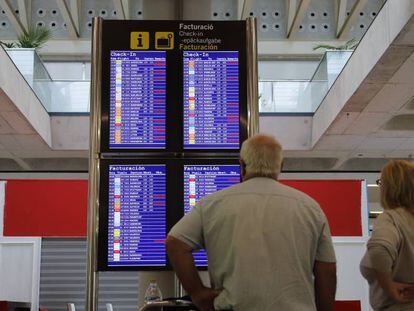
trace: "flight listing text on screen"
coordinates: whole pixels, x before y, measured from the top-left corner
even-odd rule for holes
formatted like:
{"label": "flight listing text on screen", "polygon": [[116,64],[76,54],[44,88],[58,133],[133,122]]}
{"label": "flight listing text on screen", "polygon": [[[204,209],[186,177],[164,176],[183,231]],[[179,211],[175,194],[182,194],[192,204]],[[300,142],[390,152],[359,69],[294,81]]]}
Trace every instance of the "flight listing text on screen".
{"label": "flight listing text on screen", "polygon": [[[185,214],[189,213],[202,198],[208,195],[236,184],[240,182],[240,165],[184,165],[184,210]],[[197,266],[207,266],[207,256],[204,250],[202,250],[194,253],[195,262]]]}
{"label": "flight listing text on screen", "polygon": [[109,145],[110,149],[165,149],[166,141],[165,127],[166,121],[166,51],[111,51],[110,58],[110,129]]}
{"label": "flight listing text on screen", "polygon": [[184,87],[183,91],[184,105],[184,149],[239,149],[239,74],[238,51],[207,52],[185,51],[183,54]]}
{"label": "flight listing text on screen", "polygon": [[109,165],[109,172],[108,244],[108,266],[166,266],[166,258],[164,242],[166,233],[166,165]]}

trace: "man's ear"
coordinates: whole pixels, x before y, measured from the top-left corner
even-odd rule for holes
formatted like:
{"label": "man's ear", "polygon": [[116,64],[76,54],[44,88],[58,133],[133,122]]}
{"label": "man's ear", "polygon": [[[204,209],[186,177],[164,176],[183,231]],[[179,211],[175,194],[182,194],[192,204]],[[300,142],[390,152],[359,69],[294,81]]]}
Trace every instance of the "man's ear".
{"label": "man's ear", "polygon": [[246,166],[245,162],[241,159],[239,159],[239,161],[241,169],[241,174],[242,180],[246,174]]}

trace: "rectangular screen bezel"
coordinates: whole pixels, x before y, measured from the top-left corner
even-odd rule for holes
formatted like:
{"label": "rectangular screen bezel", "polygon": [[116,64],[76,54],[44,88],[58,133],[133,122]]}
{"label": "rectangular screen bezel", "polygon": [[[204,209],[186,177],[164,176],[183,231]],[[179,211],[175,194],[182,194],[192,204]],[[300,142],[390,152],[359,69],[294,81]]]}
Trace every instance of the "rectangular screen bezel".
{"label": "rectangular screen bezel", "polygon": [[[174,31],[182,21],[132,21],[126,22],[115,20],[104,20],[102,28],[102,66],[101,109],[101,138],[100,151],[105,154],[141,154],[158,153],[162,156],[168,157],[179,152],[185,157],[193,155],[221,154],[234,154],[238,152],[243,141],[247,139],[247,60],[246,37],[246,21],[208,21],[218,28],[213,35],[220,37],[224,36],[223,32],[228,32],[222,51],[238,51],[239,57],[239,149],[184,149],[183,112],[183,51],[178,49],[166,50],[167,65],[166,72],[166,134],[165,149],[153,148],[109,148],[110,133],[109,129],[110,95],[110,52],[115,50],[134,51],[157,51],[151,41],[148,50],[130,50],[130,32],[137,31]],[[204,24],[207,22],[197,21],[185,21],[185,23]]]}
{"label": "rectangular screen bezel", "polygon": [[184,97],[184,58],[183,54],[181,59],[182,63],[182,84],[181,88],[182,96],[182,128],[183,126],[182,135],[182,140],[183,138],[182,147],[184,152],[189,153],[210,153],[214,151],[215,153],[230,152],[237,152],[241,149],[241,144],[247,137],[242,136],[245,131],[247,136],[247,129],[243,128],[242,116],[245,114],[247,115],[247,110],[242,112],[242,107],[247,107],[247,103],[242,105],[246,96],[242,98],[242,89],[243,81],[241,77],[243,76],[242,69],[244,62],[240,62],[241,56],[240,50],[221,50],[219,51],[182,51],[185,52],[203,52],[210,53],[237,52],[238,64],[238,77],[239,89],[238,87],[239,95],[239,105],[238,109],[239,115],[239,144],[238,148],[201,148],[185,147],[184,134]]}
{"label": "rectangular screen bezel", "polygon": [[[129,158],[127,159],[100,159],[99,213],[98,248],[98,271],[171,271],[172,267],[167,256],[165,266],[108,266],[108,228],[109,176],[109,165],[125,165],[166,164],[166,195],[166,236],[171,229],[184,215],[184,165],[239,165],[239,158],[190,158],[186,159],[158,158],[134,159]],[[197,266],[198,270],[203,271],[208,270],[208,266]]]}
{"label": "rectangular screen bezel", "polygon": [[[108,142],[107,140],[108,145],[108,149],[111,152],[118,152],[126,150],[131,150],[139,152],[144,151],[163,152],[165,149],[167,144],[166,141],[167,139],[165,135],[164,147],[154,147],[150,148],[146,147],[132,147],[116,148],[110,147],[110,127],[111,127],[110,123],[111,119],[110,112],[110,108],[111,100],[110,102],[111,72],[111,64],[110,60],[107,64],[109,68],[105,68],[109,70],[108,74],[109,78],[109,90],[108,94],[109,98],[107,108],[108,106]],[[138,54],[143,53],[149,53],[156,52],[160,53],[165,54],[165,58],[167,61],[167,55],[166,51],[154,50],[109,50],[109,61],[111,58],[111,52],[133,52]],[[167,133],[166,123],[167,121],[167,94],[165,94],[165,113],[164,117],[166,133]],[[167,86],[167,75],[165,78],[166,88]],[[166,66],[167,68],[167,63]]]}
{"label": "rectangular screen bezel", "polygon": [[150,159],[106,159],[100,160],[100,176],[99,199],[99,215],[98,248],[98,271],[161,271],[172,270],[167,257],[166,258],[166,266],[137,266],[133,265],[129,266],[108,266],[108,231],[109,193],[109,165],[153,165],[162,164],[166,165],[166,228],[165,237],[173,224],[177,221],[175,216],[172,214],[173,210],[167,207],[176,204],[177,200],[176,193],[177,193],[174,170],[173,159],[168,159],[152,158]]}
{"label": "rectangular screen bezel", "polygon": [[[198,159],[192,158],[187,159],[181,159],[178,165],[178,177],[181,182],[179,190],[178,196],[180,200],[179,202],[180,214],[178,221],[184,216],[184,166],[187,165],[240,165],[238,158],[202,158]],[[202,271],[207,271],[209,266],[196,266],[197,270]],[[241,174],[240,176],[240,183],[241,181]]]}

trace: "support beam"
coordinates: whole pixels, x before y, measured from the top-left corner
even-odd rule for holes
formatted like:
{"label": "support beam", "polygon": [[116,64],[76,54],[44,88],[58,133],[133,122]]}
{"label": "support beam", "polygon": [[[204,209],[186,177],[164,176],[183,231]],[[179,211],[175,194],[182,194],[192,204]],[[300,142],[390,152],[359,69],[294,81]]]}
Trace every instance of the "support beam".
{"label": "support beam", "polygon": [[293,20],[292,24],[290,28],[288,28],[287,37],[289,39],[294,39],[299,29],[299,27],[305,15],[310,4],[311,0],[301,0]]}
{"label": "support beam", "polygon": [[[16,156],[13,160],[19,164],[25,171],[31,171],[34,169],[31,166],[26,163],[23,159],[17,157]],[[19,11],[20,13],[20,8]]]}
{"label": "support beam", "polygon": [[121,20],[130,19],[129,8],[129,0],[113,0],[113,2],[115,9],[117,12],[117,18]]}
{"label": "support beam", "polygon": [[346,12],[347,8],[347,4],[348,0],[336,0],[335,4],[336,22],[337,22],[336,29],[336,35],[338,36],[340,31],[344,25],[345,21],[347,17]]}
{"label": "support beam", "polygon": [[17,2],[19,13],[20,21],[26,31],[29,29],[31,22],[31,0],[17,0]]}
{"label": "support beam", "polygon": [[80,33],[80,12],[81,0],[69,0],[70,10],[70,11],[74,25],[78,33]]}
{"label": "support beam", "polygon": [[123,8],[125,19],[129,19],[131,18],[130,13],[130,0],[121,0],[121,1]]}
{"label": "support beam", "polygon": [[349,33],[350,29],[355,22],[359,15],[359,13],[365,6],[368,1],[369,0],[357,0],[357,1],[354,5],[347,19],[340,30],[337,35],[337,38],[344,41]]}
{"label": "support beam", "polygon": [[184,5],[183,0],[175,0],[175,19],[177,20],[181,20],[183,19],[183,15]]}
{"label": "support beam", "polygon": [[123,6],[121,0],[113,0],[114,7],[117,13],[117,18],[121,20],[123,20],[125,19],[125,15]]}
{"label": "support beam", "polygon": [[287,22],[287,28],[286,26],[287,32],[291,29],[291,28],[293,24],[294,18],[296,14],[297,8],[297,0],[286,0],[286,6],[288,15]]}
{"label": "support beam", "polygon": [[9,0],[0,0],[0,6],[6,13],[6,15],[12,25],[17,33],[17,35],[20,35],[25,33],[26,31],[23,25],[19,19],[17,17],[14,12],[14,11],[11,6]]}
{"label": "support beam", "polygon": [[56,0],[57,4],[57,5],[64,20],[66,24],[69,34],[70,38],[75,39],[79,38],[79,33],[76,28],[73,18],[67,5],[65,1],[66,0]]}
{"label": "support beam", "polygon": [[237,16],[239,20],[243,20],[250,16],[249,15],[249,14],[252,8],[253,2],[253,0],[238,0],[238,11]]}

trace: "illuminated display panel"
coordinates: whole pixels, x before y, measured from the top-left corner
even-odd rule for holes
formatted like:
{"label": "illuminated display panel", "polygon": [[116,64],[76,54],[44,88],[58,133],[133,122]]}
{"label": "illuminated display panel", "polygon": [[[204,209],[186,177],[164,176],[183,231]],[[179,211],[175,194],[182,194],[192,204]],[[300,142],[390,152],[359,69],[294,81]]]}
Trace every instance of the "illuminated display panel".
{"label": "illuminated display panel", "polygon": [[[208,195],[240,182],[240,165],[184,165],[183,169],[184,173],[184,213],[186,214],[197,204],[199,200]],[[194,253],[195,264],[200,267],[203,266],[207,266],[207,257],[205,251],[201,250]]]}
{"label": "illuminated display panel", "polygon": [[108,259],[108,266],[166,266],[166,256],[164,242],[166,234],[166,165],[148,165],[109,165],[108,186],[109,190],[108,211]]}
{"label": "illuminated display panel", "polygon": [[184,149],[239,149],[240,138],[239,131],[239,56],[237,51],[202,52],[185,51],[183,54],[183,84],[184,114],[183,118],[184,132]]}
{"label": "illuminated display panel", "polygon": [[110,51],[110,88],[109,135],[109,149],[165,149],[166,141],[165,126],[166,128],[166,51]]}

